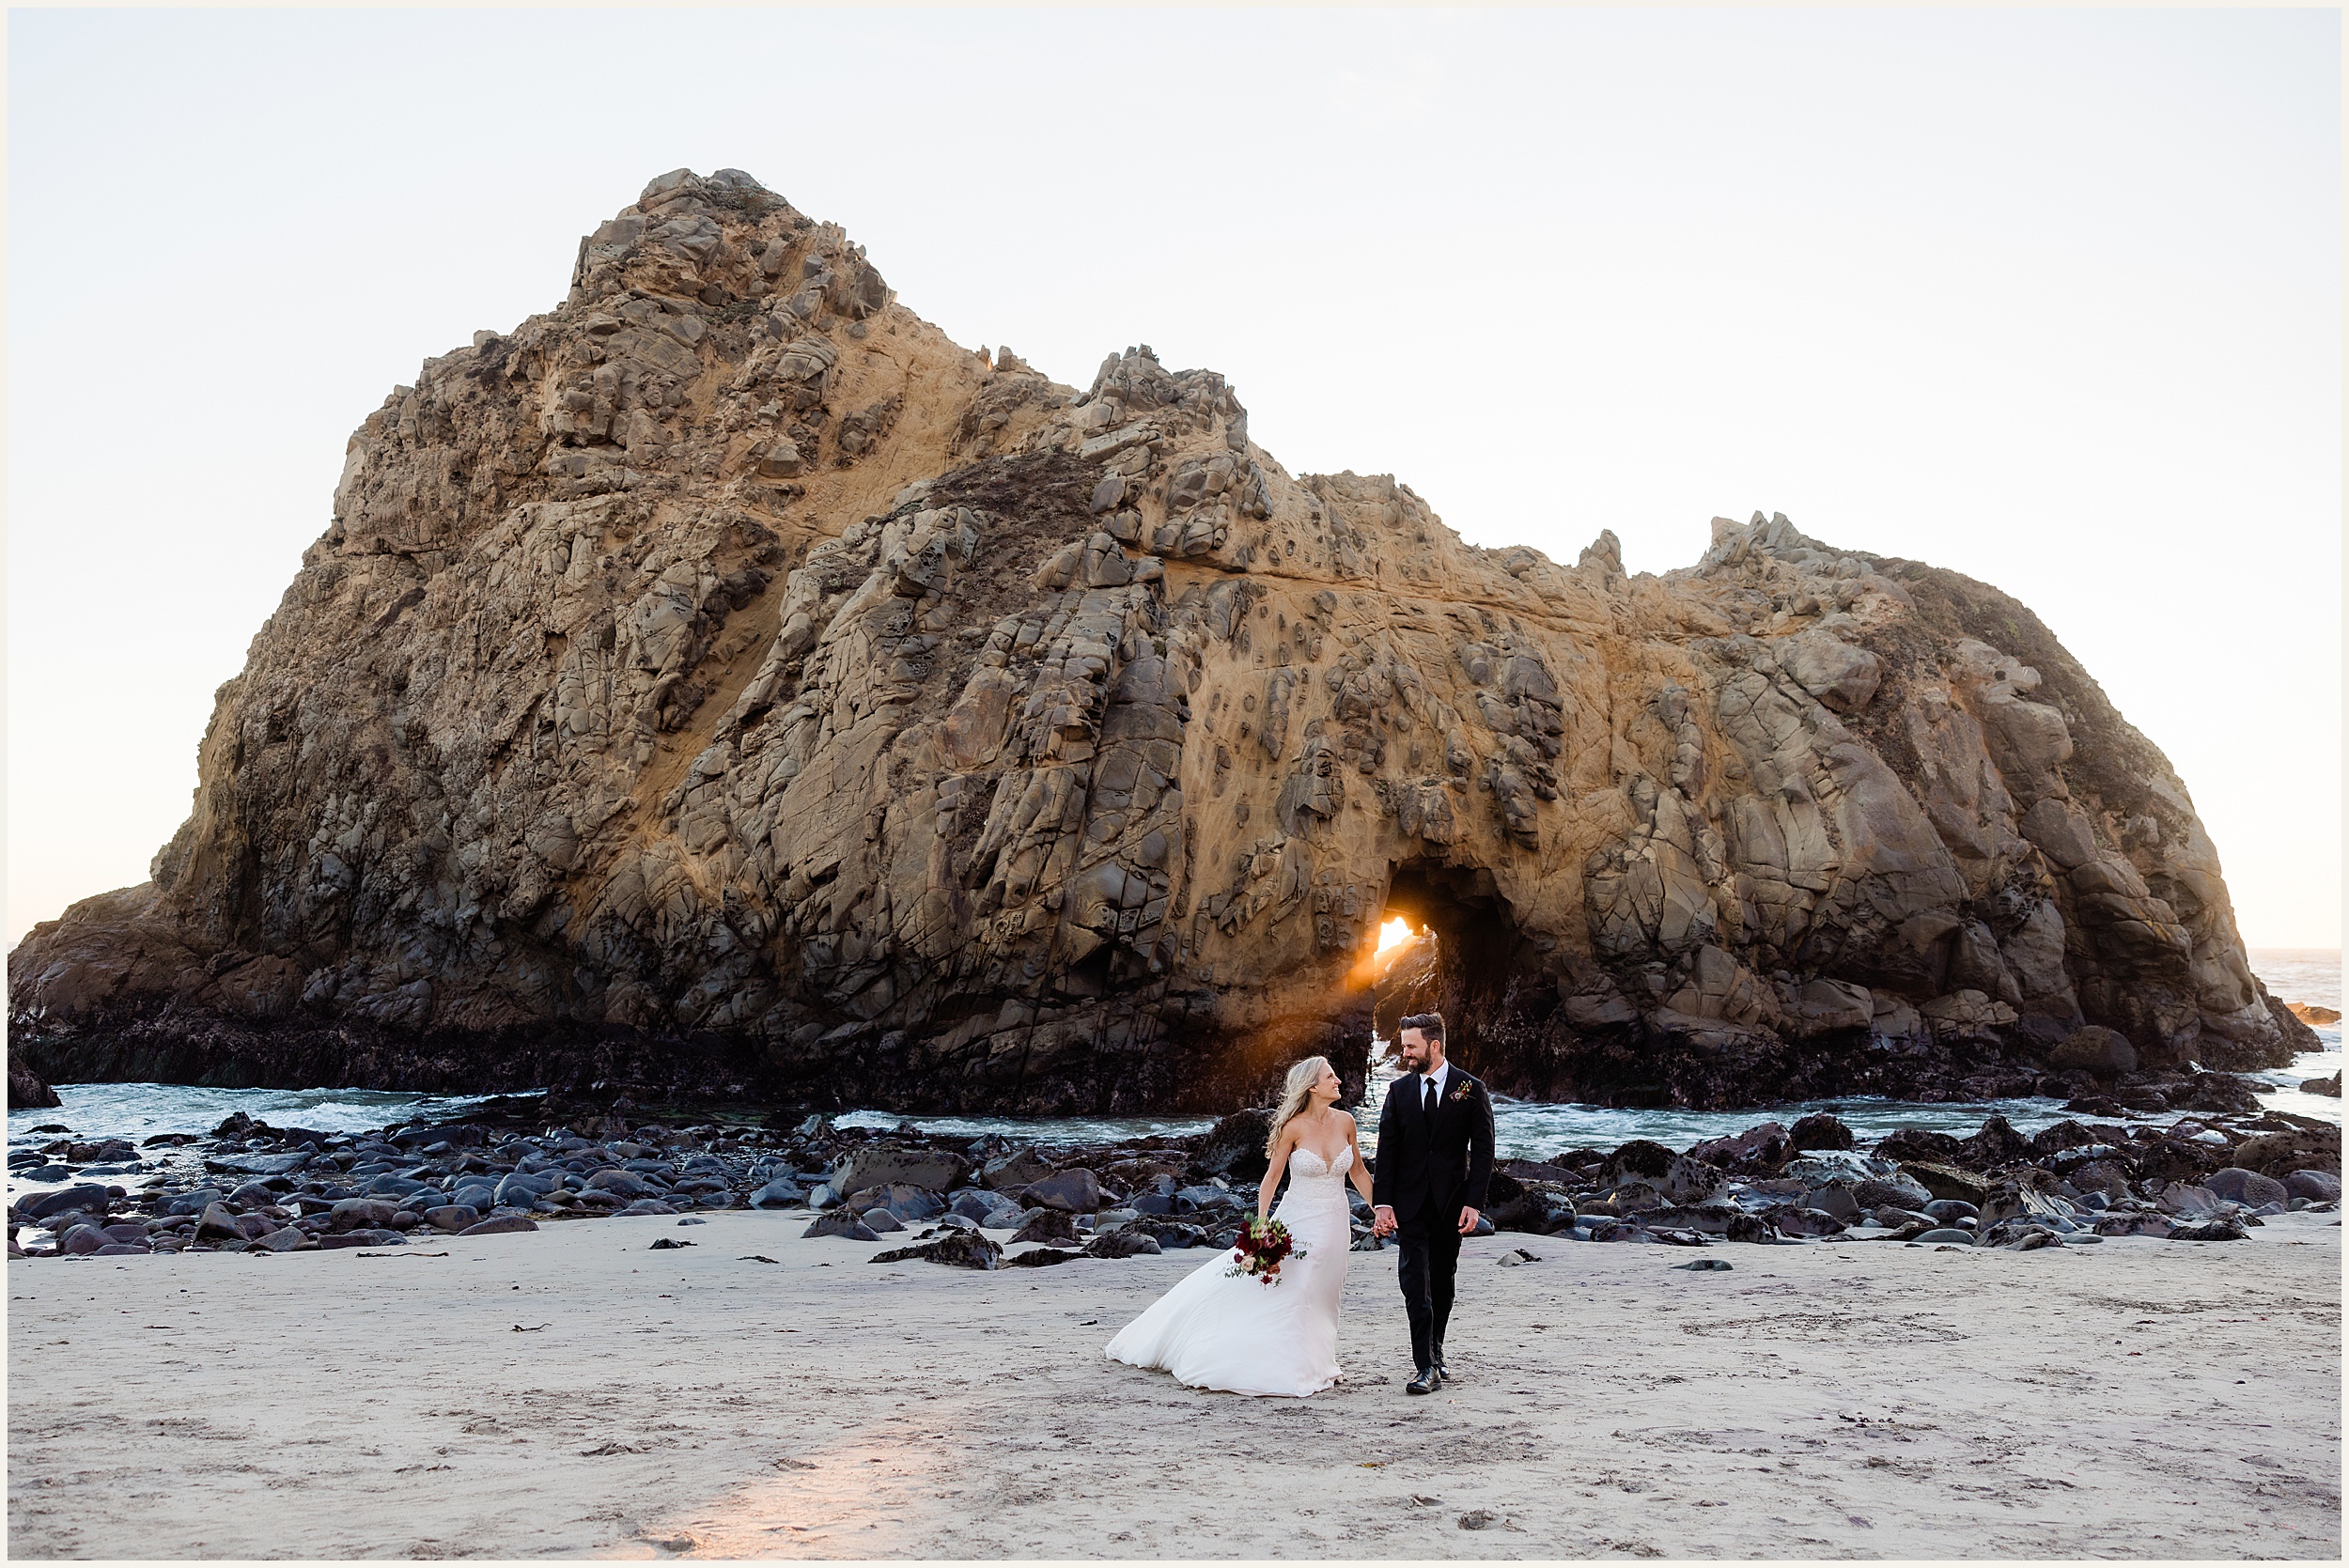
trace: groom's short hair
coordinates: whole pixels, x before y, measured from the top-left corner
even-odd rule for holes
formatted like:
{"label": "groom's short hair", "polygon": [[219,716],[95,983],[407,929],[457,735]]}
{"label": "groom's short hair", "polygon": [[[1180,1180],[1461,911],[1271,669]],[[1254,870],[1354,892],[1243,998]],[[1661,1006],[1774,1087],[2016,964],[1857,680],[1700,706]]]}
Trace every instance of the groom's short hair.
{"label": "groom's short hair", "polygon": [[1403,1030],[1418,1028],[1428,1040],[1443,1045],[1446,1039],[1444,1021],[1440,1013],[1432,1012],[1406,1016],[1399,1021],[1398,1033]]}

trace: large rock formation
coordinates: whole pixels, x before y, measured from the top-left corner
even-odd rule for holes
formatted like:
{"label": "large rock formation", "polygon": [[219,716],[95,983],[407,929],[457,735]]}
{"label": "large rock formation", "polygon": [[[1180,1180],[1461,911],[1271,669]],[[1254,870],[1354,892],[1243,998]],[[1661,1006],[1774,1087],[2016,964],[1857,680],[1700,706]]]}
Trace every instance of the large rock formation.
{"label": "large rock formation", "polygon": [[896,301],[863,251],[738,172],[674,173],[583,241],[565,305],[428,363],[353,434],[331,523],[216,704],[192,814],[140,885],[82,902],[10,955],[17,1048],[45,1075],[486,1088],[602,1082],[913,1108],[1224,1107],[1310,1049],[1362,1071],[1374,1003],[1360,962],[1390,908],[1437,934],[1423,988],[1458,1020],[1455,1052],[1511,1093],[1722,1104],[1809,1089],[1956,1091],[2026,1074],[2084,1023],[2123,1032],[2150,1069],[2284,1063],[2290,1025],[2248,972],[2212,845],[2173,771],[2025,607],[1954,573],[1820,544],[1780,517],[1720,520],[1694,568],[1630,578],[1609,534],[1566,567],[1532,550],[1469,547],[1392,477],[1291,474],[1256,444],[1230,385],[1128,349],[1076,394],[1003,352],[960,349]]}

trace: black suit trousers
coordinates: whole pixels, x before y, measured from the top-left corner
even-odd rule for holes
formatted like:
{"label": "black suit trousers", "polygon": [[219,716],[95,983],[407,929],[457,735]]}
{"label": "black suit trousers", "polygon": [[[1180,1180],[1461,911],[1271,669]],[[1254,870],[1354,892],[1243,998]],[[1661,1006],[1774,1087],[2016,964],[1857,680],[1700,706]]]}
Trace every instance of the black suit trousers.
{"label": "black suit trousers", "polygon": [[1397,1228],[1398,1280],[1406,1302],[1416,1368],[1423,1373],[1434,1364],[1433,1347],[1442,1343],[1454,1302],[1455,1275],[1463,1238],[1457,1229],[1458,1209],[1441,1215],[1433,1203]]}

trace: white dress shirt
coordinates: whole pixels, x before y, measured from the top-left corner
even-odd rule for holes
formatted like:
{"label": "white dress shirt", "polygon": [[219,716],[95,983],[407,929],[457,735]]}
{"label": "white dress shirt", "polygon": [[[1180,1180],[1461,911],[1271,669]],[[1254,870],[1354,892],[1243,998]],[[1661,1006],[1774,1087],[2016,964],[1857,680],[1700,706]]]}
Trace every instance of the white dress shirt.
{"label": "white dress shirt", "polygon": [[1423,1079],[1423,1087],[1418,1091],[1421,1103],[1424,1106],[1426,1095],[1425,1083],[1432,1083],[1436,1089],[1438,1100],[1440,1105],[1449,1072],[1449,1063],[1447,1060],[1430,1072],[1417,1075]]}

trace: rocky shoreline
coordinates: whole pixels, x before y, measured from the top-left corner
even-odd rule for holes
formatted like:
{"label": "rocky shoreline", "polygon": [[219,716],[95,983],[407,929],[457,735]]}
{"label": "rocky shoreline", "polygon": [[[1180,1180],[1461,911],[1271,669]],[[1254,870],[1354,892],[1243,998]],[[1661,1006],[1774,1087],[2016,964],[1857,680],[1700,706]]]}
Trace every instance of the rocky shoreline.
{"label": "rocky shoreline", "polygon": [[[438,1237],[532,1231],[546,1223],[611,1217],[675,1216],[688,1227],[708,1210],[805,1210],[808,1236],[890,1243],[871,1262],[918,1260],[987,1270],[1229,1245],[1253,1201],[1268,1112],[1244,1110],[1204,1133],[1094,1143],[1056,1143],[835,1126],[820,1115],[757,1125],[630,1119],[629,1106],[582,1111],[550,1096],[513,1096],[447,1121],[424,1120],[356,1135],[272,1126],[235,1114],[207,1137],[169,1132],[144,1141],[58,1139],[9,1152],[13,1179],[68,1183],[10,1203],[10,1257],[117,1257],[188,1250],[277,1252],[397,1246]],[[1645,1140],[1499,1164],[1483,1228],[1570,1240],[1697,1246],[1845,1239],[2010,1248],[2093,1245],[2108,1235],[2235,1241],[2274,1213],[2336,1210],[2341,1195],[2341,1127],[2259,1107],[2243,1081],[2211,1073],[2201,1095],[2213,1109],[2163,1126],[2129,1119],[2122,1103],[2090,1095],[2066,1105],[2077,1115],[2027,1137],[1995,1115],[1969,1138],[1904,1128],[1863,1149],[1848,1126],[1823,1112],[1674,1149]],[[1356,1250],[1379,1247],[1356,1199]]]}

